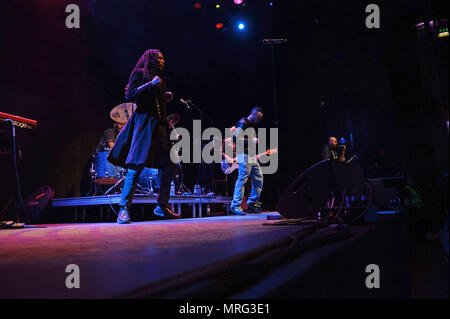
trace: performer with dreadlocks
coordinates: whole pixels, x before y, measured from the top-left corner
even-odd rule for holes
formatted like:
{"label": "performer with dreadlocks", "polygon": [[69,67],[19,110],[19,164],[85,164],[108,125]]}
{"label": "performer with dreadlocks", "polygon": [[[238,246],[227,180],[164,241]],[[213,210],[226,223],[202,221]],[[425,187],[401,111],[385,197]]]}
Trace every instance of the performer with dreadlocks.
{"label": "performer with dreadlocks", "polygon": [[130,222],[129,212],[139,176],[144,167],[157,168],[162,172],[157,206],[154,211],[156,215],[164,217],[180,217],[172,211],[168,204],[170,186],[175,170],[175,165],[170,159],[169,131],[166,113],[166,102],[173,101],[173,94],[166,91],[166,87],[161,75],[165,62],[162,53],[156,49],[148,49],[140,58],[132,71],[125,89],[125,96],[126,100],[137,104],[137,108],[125,126],[117,137],[116,142],[107,160],[115,165],[128,168],[124,183],[117,222],[121,224]]}

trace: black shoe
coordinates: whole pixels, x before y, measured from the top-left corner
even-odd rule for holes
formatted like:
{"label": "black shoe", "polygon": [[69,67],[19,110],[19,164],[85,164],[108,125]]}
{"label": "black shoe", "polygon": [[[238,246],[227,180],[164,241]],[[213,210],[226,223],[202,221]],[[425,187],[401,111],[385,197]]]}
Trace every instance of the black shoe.
{"label": "black shoe", "polygon": [[237,215],[243,216],[244,214],[245,216],[245,211],[243,210],[241,206],[236,206],[238,207],[230,207],[230,211]]}
{"label": "black shoe", "polygon": [[158,204],[154,210],[154,214],[161,217],[178,218],[182,217],[181,216],[181,215],[174,212],[169,208],[171,207],[161,208]]}
{"label": "black shoe", "polygon": [[259,213],[266,212],[269,210],[264,209],[261,205],[261,203],[247,203],[249,213]]}
{"label": "black shoe", "polygon": [[128,214],[128,210],[124,207],[120,209],[119,214],[117,219],[117,223],[119,224],[123,224],[130,223],[130,218]]}

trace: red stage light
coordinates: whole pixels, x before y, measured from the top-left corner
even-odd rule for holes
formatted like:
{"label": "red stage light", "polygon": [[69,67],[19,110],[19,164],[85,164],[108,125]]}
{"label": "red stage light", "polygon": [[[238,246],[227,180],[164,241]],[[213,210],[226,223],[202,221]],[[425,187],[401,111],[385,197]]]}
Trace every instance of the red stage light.
{"label": "red stage light", "polygon": [[216,23],[216,28],[219,29],[223,28],[224,25],[222,23],[218,23],[217,25]]}
{"label": "red stage light", "polygon": [[199,9],[203,6],[202,5],[200,2],[196,2],[194,5],[194,8]]}
{"label": "red stage light", "polygon": [[35,197],[35,201],[36,200],[44,196],[46,193],[41,193],[41,194]]}

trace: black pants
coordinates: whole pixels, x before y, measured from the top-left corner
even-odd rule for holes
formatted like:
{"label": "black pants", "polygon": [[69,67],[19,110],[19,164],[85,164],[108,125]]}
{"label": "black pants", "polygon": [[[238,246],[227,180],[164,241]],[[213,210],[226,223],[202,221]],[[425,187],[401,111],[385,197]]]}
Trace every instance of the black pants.
{"label": "black pants", "polygon": [[170,144],[168,130],[167,126],[163,124],[158,124],[158,133],[156,141],[156,162],[160,170],[160,188],[158,196],[158,205],[162,208],[168,207],[168,203],[170,192],[170,186],[172,181],[175,177],[176,168],[175,164],[171,161],[170,156]]}

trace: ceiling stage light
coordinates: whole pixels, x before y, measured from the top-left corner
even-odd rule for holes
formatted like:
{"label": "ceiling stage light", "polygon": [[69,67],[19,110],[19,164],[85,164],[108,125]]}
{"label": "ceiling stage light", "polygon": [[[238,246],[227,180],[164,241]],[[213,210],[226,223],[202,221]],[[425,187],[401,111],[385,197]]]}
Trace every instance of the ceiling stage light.
{"label": "ceiling stage light", "polygon": [[448,27],[446,28],[439,29],[439,33],[438,36],[439,38],[448,37],[449,35]]}

